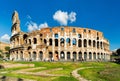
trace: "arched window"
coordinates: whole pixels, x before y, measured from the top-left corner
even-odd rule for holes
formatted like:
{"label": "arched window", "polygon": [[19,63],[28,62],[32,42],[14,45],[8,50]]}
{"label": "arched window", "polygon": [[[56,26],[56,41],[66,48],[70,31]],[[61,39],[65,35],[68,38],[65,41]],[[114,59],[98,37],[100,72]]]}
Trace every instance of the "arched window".
{"label": "arched window", "polygon": [[60,45],[63,46],[64,46],[64,38],[61,38],[60,41]]}
{"label": "arched window", "polygon": [[99,48],[99,41],[97,41],[97,48]]}
{"label": "arched window", "polygon": [[36,60],[36,52],[34,50],[33,55],[33,60]]}
{"label": "arched window", "polygon": [[87,41],[88,40],[84,39],[84,47],[87,47]]}
{"label": "arched window", "polygon": [[53,53],[51,52],[49,52],[49,57],[52,61],[53,55]]}
{"label": "arched window", "polygon": [[87,60],[87,52],[84,52],[84,60]]}
{"label": "arched window", "polygon": [[78,38],[82,38],[81,34],[78,34]]}
{"label": "arched window", "polygon": [[65,55],[63,51],[61,51],[60,56],[61,59],[65,59]]}
{"label": "arched window", "polygon": [[72,45],[76,45],[76,40],[77,39],[73,38],[72,43]]}
{"label": "arched window", "polygon": [[89,45],[90,47],[91,45],[91,41],[90,39],[88,43]]}
{"label": "arched window", "polygon": [[67,52],[67,60],[71,59],[70,58],[70,52]]}
{"label": "arched window", "polygon": [[29,44],[31,44],[31,39],[29,39]]}
{"label": "arched window", "polygon": [[33,48],[30,46],[29,45],[28,50],[31,50]]}
{"label": "arched window", "polygon": [[47,44],[47,40],[45,38],[44,40],[44,44]]}
{"label": "arched window", "polygon": [[55,46],[58,46],[58,39],[55,39]]}
{"label": "arched window", "polygon": [[79,52],[78,54],[79,60],[82,60],[82,52]]}
{"label": "arched window", "polygon": [[67,38],[66,41],[66,43],[70,45],[70,38]]}
{"label": "arched window", "polygon": [[49,44],[51,47],[52,43],[52,39],[49,39]]}
{"label": "arched window", "polygon": [[97,46],[96,45],[96,43],[94,39],[93,41],[93,47]]}
{"label": "arched window", "polygon": [[20,59],[23,60],[23,52],[21,51],[20,55]]}
{"label": "arched window", "polygon": [[43,52],[41,51],[40,50],[39,55],[40,60],[44,59],[43,58]]}
{"label": "arched window", "polygon": [[89,52],[89,59],[92,59],[92,54],[93,53]]}
{"label": "arched window", "polygon": [[94,51],[93,56],[93,58],[96,59],[96,53]]}
{"label": "arched window", "polygon": [[100,46],[102,50],[102,42],[100,42]]}
{"label": "arched window", "polygon": [[27,43],[27,37],[28,37],[26,33],[25,35],[24,33],[23,38],[24,43]]}
{"label": "arched window", "polygon": [[82,40],[80,38],[78,41],[78,47],[82,47]]}
{"label": "arched window", "polygon": [[33,39],[34,42],[32,43],[37,44],[37,40],[38,39],[34,38]]}
{"label": "arched window", "polygon": [[78,57],[76,55],[78,54],[75,52],[73,52],[73,58],[76,59]]}

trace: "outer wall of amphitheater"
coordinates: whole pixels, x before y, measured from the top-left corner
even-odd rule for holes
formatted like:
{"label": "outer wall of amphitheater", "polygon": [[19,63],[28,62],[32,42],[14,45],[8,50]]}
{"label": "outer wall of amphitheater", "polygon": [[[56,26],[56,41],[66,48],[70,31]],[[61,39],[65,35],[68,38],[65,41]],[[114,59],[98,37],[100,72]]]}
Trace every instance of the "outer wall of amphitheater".
{"label": "outer wall of amphitheater", "polygon": [[[12,35],[10,39],[11,45],[10,54],[10,58],[11,60],[20,61],[30,61],[28,60],[35,61],[52,61],[50,60],[59,61],[71,61],[71,60],[75,61],[79,61],[83,60],[88,61],[94,61],[98,60],[105,61],[110,60],[110,53],[109,46],[109,42],[108,40],[104,38],[103,33],[98,31],[86,28],[76,27],[72,27],[68,26],[64,27],[60,26],[60,27],[45,28],[27,33],[20,30],[20,22],[17,11],[16,13],[15,11],[12,17],[13,20],[12,21],[13,23],[11,31],[12,31]],[[16,21],[14,21],[14,18],[16,17]],[[15,16],[17,15],[17,17]]]}

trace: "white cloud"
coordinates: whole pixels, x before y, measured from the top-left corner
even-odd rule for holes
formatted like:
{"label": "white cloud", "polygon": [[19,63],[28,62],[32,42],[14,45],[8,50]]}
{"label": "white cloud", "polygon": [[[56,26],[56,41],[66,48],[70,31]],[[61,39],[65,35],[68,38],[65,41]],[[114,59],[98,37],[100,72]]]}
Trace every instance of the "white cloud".
{"label": "white cloud", "polygon": [[28,28],[29,33],[30,32],[35,30],[39,30],[39,29],[48,27],[48,26],[47,22],[43,23],[42,22],[39,26],[37,23],[30,21],[31,22],[27,22],[26,24]]}
{"label": "white cloud", "polygon": [[30,32],[38,29],[38,25],[35,23],[31,21],[26,23],[28,28],[28,32],[29,30]]}
{"label": "white cloud", "polygon": [[57,21],[62,25],[67,25],[68,17],[68,13],[66,12],[64,12],[60,10],[58,10],[58,12],[57,10],[53,16],[53,19]]}
{"label": "white cloud", "polygon": [[10,41],[10,36],[8,34],[4,34],[4,35],[0,37],[0,40],[3,42],[9,43]]}
{"label": "white cloud", "polygon": [[45,22],[39,25],[39,29],[43,28],[47,28],[48,26],[49,25]]}
{"label": "white cloud", "polygon": [[71,23],[76,21],[76,13],[75,12],[71,12],[69,15],[69,19]]}
{"label": "white cloud", "polygon": [[69,15],[68,12],[63,12],[65,11],[58,10],[58,12],[57,10],[53,16],[53,19],[60,23],[60,25],[67,25],[68,24],[68,20],[69,21],[72,23],[76,21],[76,13],[75,12],[71,12]]}

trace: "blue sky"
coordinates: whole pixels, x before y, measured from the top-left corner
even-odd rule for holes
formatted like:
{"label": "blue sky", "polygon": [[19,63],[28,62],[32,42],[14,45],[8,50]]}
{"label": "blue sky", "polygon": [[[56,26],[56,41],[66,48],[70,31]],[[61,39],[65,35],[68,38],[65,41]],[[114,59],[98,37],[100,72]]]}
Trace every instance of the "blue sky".
{"label": "blue sky", "polygon": [[[43,26],[49,26],[51,27],[63,25],[72,26],[76,26],[81,27],[90,28],[101,31],[104,33],[105,38],[107,38],[110,42],[110,49],[112,50],[120,47],[120,31],[119,33],[120,27],[120,0],[1,0],[0,3],[0,38],[6,40],[8,39],[11,34],[11,25],[12,27],[11,17],[14,10],[15,10],[19,13],[19,17],[21,22],[21,27],[22,31],[28,32],[28,26],[34,25],[38,27]],[[53,17],[57,11],[61,12],[65,14],[66,12],[67,16],[68,17],[73,11],[75,19],[72,23],[70,18],[68,18],[67,18],[67,24],[62,22],[61,23],[63,24],[60,24],[59,20]],[[64,20],[63,18],[62,20]]]}

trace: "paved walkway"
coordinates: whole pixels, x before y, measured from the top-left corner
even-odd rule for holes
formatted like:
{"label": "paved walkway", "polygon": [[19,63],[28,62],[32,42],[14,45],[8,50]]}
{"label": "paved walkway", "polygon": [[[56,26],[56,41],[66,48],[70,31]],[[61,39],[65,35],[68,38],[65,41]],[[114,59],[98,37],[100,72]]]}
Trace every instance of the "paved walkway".
{"label": "paved walkway", "polygon": [[92,67],[81,67],[83,68],[79,68],[72,71],[72,76],[76,78],[77,80],[82,81],[91,81],[89,80],[88,80],[80,76],[82,75],[78,74],[78,71],[81,70],[89,68],[94,68]]}

